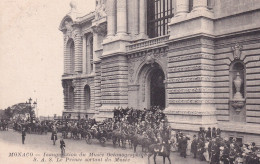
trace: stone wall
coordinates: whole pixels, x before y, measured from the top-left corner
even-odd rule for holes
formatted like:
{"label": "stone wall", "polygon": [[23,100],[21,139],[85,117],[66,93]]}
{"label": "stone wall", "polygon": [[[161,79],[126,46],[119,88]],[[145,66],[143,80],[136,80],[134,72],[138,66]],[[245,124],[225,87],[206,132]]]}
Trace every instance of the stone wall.
{"label": "stone wall", "polygon": [[216,49],[215,60],[215,71],[216,83],[215,96],[219,103],[216,106],[218,114],[218,121],[223,122],[230,121],[230,109],[228,100],[230,96],[230,91],[229,70],[231,62],[234,60],[232,48],[237,42],[243,46],[240,60],[241,59],[244,63],[246,67],[246,83],[246,96],[245,94],[246,100],[246,123],[260,123],[260,102],[258,101],[260,98],[260,90],[259,86],[260,82],[260,56],[259,52],[260,46],[260,39],[259,41],[260,33],[258,32],[246,34],[238,35],[227,38],[220,38],[216,40],[215,51]]}

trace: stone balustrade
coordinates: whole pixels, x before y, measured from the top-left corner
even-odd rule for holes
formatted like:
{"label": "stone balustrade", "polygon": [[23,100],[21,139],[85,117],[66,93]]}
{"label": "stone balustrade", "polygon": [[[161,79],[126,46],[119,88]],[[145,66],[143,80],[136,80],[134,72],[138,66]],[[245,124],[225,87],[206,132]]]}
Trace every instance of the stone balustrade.
{"label": "stone balustrade", "polygon": [[140,49],[147,48],[151,46],[153,46],[164,43],[166,41],[169,39],[169,35],[165,35],[165,36],[158,37],[150,39],[143,41],[142,41],[128,45],[126,48],[128,52],[131,51],[139,50]]}

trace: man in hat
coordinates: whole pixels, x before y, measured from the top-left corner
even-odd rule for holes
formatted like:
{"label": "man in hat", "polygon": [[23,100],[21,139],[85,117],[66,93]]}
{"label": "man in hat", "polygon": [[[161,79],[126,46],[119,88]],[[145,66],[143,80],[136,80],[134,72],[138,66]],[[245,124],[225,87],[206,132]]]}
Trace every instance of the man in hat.
{"label": "man in hat", "polygon": [[194,155],[194,158],[196,158],[197,153],[197,149],[198,141],[196,135],[194,135],[193,138],[193,140],[191,144],[191,151]]}
{"label": "man in hat", "polygon": [[63,136],[60,141],[61,157],[62,156],[66,155],[65,154],[65,143],[63,139]]}
{"label": "man in hat", "polygon": [[22,129],[22,144],[24,144],[26,133],[24,126]]}

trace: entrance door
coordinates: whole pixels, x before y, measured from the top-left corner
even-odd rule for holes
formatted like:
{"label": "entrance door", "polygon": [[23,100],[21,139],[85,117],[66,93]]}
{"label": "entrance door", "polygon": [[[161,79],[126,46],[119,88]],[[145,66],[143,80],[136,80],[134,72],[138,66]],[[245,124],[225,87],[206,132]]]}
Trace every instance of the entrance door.
{"label": "entrance door", "polygon": [[160,69],[156,69],[151,72],[150,91],[150,102],[151,106],[160,106],[161,108],[165,108],[165,86],[164,81],[165,77],[163,71]]}

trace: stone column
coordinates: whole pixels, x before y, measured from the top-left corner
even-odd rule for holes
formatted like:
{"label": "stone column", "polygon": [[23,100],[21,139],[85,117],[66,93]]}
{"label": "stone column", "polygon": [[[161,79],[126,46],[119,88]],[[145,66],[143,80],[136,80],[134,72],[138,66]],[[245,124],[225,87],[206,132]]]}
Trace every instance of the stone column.
{"label": "stone column", "polygon": [[75,69],[74,67],[75,72],[80,73],[82,73],[82,38],[80,34],[79,33],[80,33],[78,29],[76,32],[77,32],[77,34],[76,34],[74,39],[75,53],[75,60],[74,58],[75,62]]}
{"label": "stone column", "polygon": [[189,0],[176,0],[176,16],[182,16],[186,15],[189,11]]}
{"label": "stone column", "polygon": [[117,35],[126,35],[127,31],[127,15],[126,4],[126,0],[117,0]]}
{"label": "stone column", "polygon": [[191,11],[196,11],[201,10],[199,11],[204,10],[208,10],[207,5],[207,0],[193,0],[193,10]]}
{"label": "stone column", "polygon": [[146,15],[147,11],[146,12],[146,7],[147,3],[146,5],[146,0],[140,0],[140,5],[139,7],[140,11],[139,9],[140,13],[140,24],[139,22],[140,28],[139,26],[140,30],[140,35],[146,35],[147,23],[147,19]]}
{"label": "stone column", "polygon": [[116,27],[116,0],[107,0],[106,3],[107,9],[106,7],[107,21],[107,37],[113,36],[115,35]]}
{"label": "stone column", "polygon": [[133,12],[134,10],[133,17],[133,34],[136,35],[139,33],[139,3],[138,5],[139,1],[140,0],[133,0]]}

